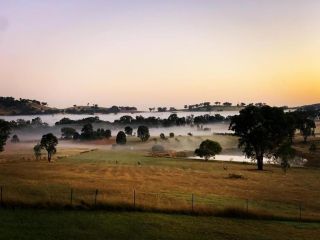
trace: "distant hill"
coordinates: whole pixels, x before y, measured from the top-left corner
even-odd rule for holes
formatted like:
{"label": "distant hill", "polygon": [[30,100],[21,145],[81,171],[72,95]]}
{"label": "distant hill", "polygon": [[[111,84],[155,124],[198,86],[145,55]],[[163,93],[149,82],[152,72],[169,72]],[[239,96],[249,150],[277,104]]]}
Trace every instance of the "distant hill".
{"label": "distant hill", "polygon": [[298,108],[299,109],[307,110],[320,111],[320,103],[315,103],[317,104],[305,105]]}
{"label": "distant hill", "polygon": [[52,108],[48,107],[46,102],[41,102],[36,100],[24,99],[20,98],[19,100],[12,97],[0,97],[0,115],[22,115],[43,114],[49,114],[56,113],[60,112],[60,110],[55,108]]}
{"label": "distant hill", "polygon": [[75,106],[63,109],[53,108],[49,107],[46,102],[42,102],[37,100],[24,99],[20,98],[21,99],[16,99],[12,97],[0,97],[0,116],[7,115],[28,115],[51,114],[59,113],[80,114],[88,114],[103,113],[108,114],[108,113],[131,112],[138,112],[136,107],[111,106],[113,107],[100,107],[95,104],[91,106],[87,105],[88,106]]}

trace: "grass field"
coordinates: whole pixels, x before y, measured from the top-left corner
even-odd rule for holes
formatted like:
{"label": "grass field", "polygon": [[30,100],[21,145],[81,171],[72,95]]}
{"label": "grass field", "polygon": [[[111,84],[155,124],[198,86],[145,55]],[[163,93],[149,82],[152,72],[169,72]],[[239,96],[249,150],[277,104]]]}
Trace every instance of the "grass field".
{"label": "grass field", "polygon": [[[149,156],[146,150],[153,144],[143,145],[137,142],[133,142],[130,147],[112,149],[106,146],[95,149],[96,145],[90,146],[79,145],[78,147],[72,146],[60,147],[53,163],[49,163],[44,160],[35,161],[32,155],[31,147],[27,145],[8,146],[7,150],[1,154],[0,183],[3,188],[3,201],[33,204],[41,203],[50,204],[70,204],[71,192],[72,188],[72,204],[77,205],[92,205],[95,201],[95,192],[98,188],[97,204],[116,204],[131,205],[134,197],[137,206],[149,208],[188,210],[192,209],[192,194],[194,194],[194,209],[200,211],[208,211],[226,208],[236,208],[245,209],[248,201],[249,210],[287,217],[297,218],[300,212],[300,203],[302,203],[303,218],[320,219],[320,170],[315,168],[291,168],[286,175],[278,166],[267,165],[264,172],[255,171],[256,165],[237,163],[212,161],[192,160],[180,158],[166,158]],[[228,136],[218,136],[226,149],[233,146],[237,143]],[[190,145],[195,144],[194,141],[182,139],[177,143],[174,139],[172,144],[178,144],[175,148],[184,141],[190,141]],[[229,176],[233,174],[241,177],[238,179]],[[132,196],[135,189],[136,196]]]}
{"label": "grass field", "polygon": [[[35,236],[45,239],[67,238],[74,239],[90,238],[101,239],[110,238],[127,239],[130,233],[130,239],[208,239],[281,239],[309,239],[313,239],[319,232],[320,212],[320,168],[291,168],[286,174],[276,165],[266,165],[263,172],[256,171],[256,165],[250,164],[214,161],[192,160],[184,158],[156,157],[147,152],[157,140],[151,140],[146,144],[142,144],[134,139],[129,139],[129,145],[122,148],[101,144],[72,144],[68,142],[61,142],[52,163],[48,163],[44,158],[39,161],[35,160],[32,154],[33,142],[6,146],[6,151],[0,154],[0,174],[3,204],[9,206],[0,211],[1,235],[9,238],[30,239]],[[204,216],[208,214],[217,215],[227,209],[246,211],[247,207],[250,213],[261,218],[280,217],[281,221],[268,221],[249,219],[231,219]],[[168,149],[189,151],[204,139],[200,137],[179,137],[161,143]],[[236,150],[237,139],[231,136],[213,136],[220,141],[227,152]],[[67,210],[57,210],[69,207],[91,209],[96,205],[100,210],[91,211]],[[201,216],[195,216],[163,213],[191,212],[193,206],[195,214],[204,214]],[[33,205],[33,209],[11,209],[11,206]],[[302,223],[297,221],[300,216],[300,208],[303,220],[310,220],[315,222]],[[132,212],[134,201],[136,208],[147,212]],[[23,226],[21,231],[14,231],[19,226]],[[114,212],[116,208],[122,207],[122,211]],[[110,213],[101,209],[113,209]],[[52,207],[56,210],[45,210]],[[268,238],[267,232],[272,233]],[[40,210],[34,207],[45,208]]]}
{"label": "grass field", "polygon": [[19,239],[23,240],[32,239],[45,240],[62,239],[143,239],[189,239],[242,240],[279,240],[277,239],[286,240],[314,240],[320,235],[320,223],[305,223],[270,221],[262,221],[235,219],[230,219],[211,217],[198,217],[179,215],[158,214],[152,213],[88,211],[58,211],[21,209],[19,210],[0,210],[0,239]]}

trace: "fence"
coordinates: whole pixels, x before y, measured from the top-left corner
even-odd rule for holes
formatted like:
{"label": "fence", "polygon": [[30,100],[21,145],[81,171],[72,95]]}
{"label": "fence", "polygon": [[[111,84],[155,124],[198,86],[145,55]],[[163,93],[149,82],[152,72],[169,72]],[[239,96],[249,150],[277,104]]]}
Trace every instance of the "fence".
{"label": "fence", "polygon": [[145,192],[134,189],[126,191],[113,191],[94,189],[82,189],[72,188],[68,189],[60,187],[47,188],[39,189],[40,188],[2,186],[0,189],[0,203],[2,207],[21,207],[26,206],[50,208],[53,207],[67,207],[93,209],[110,209],[143,210],[169,212],[203,214],[209,215],[230,214],[255,217],[267,218],[282,218],[300,220],[320,220],[320,210],[319,206],[306,203],[300,201],[292,202],[283,202],[260,200],[248,199],[230,198],[212,195],[179,193],[169,192]]}

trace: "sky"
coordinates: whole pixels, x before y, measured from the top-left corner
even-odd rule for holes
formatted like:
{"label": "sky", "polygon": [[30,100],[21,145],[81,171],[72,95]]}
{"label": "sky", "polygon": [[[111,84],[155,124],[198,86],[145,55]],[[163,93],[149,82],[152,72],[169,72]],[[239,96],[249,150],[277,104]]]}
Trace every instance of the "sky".
{"label": "sky", "polygon": [[265,102],[271,105],[283,105],[294,106],[320,102],[320,0],[314,0],[130,0],[0,0],[0,96],[9,96],[35,99],[48,102],[50,106],[63,107],[88,104],[134,106],[141,108],[164,106],[181,107],[185,104],[193,104],[206,101],[229,101],[234,103],[243,102]]}

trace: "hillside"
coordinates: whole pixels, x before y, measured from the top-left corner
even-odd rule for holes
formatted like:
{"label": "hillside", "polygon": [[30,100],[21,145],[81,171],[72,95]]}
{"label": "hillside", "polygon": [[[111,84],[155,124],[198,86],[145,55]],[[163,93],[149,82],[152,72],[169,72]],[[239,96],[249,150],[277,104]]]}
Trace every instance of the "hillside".
{"label": "hillside", "polygon": [[47,103],[36,100],[26,99],[16,99],[12,97],[0,97],[0,116],[7,115],[23,115],[46,114],[64,113],[75,114],[89,114],[102,113],[106,114],[110,113],[129,112],[136,112],[138,108],[134,107],[124,106],[100,107],[95,104],[91,106],[87,105],[88,106],[79,106],[75,105],[72,107],[61,109],[49,107]]}
{"label": "hillside", "polygon": [[15,99],[12,97],[0,97],[0,115],[22,115],[43,114],[49,114],[56,113],[60,112],[60,110],[55,108],[51,108],[47,106],[47,103],[38,101],[37,100],[23,99],[20,98],[19,100]]}

